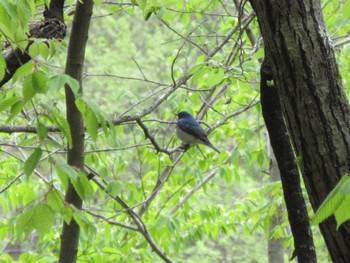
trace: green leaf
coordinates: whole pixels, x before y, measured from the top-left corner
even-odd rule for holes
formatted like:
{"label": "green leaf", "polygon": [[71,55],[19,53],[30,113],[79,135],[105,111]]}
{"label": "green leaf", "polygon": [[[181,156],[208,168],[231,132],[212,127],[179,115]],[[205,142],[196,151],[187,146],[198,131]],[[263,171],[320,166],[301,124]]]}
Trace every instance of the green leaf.
{"label": "green leaf", "polygon": [[50,52],[49,48],[47,43],[43,42],[41,42],[37,44],[39,53],[41,57],[45,59],[46,61],[49,58]]}
{"label": "green leaf", "polygon": [[50,118],[59,129],[60,129],[67,139],[68,145],[70,148],[72,145],[72,139],[70,129],[70,127],[66,119],[61,115],[56,113],[52,115],[51,114]]}
{"label": "green leaf", "polygon": [[48,91],[49,87],[47,84],[47,78],[45,73],[41,71],[36,71],[32,76],[32,84],[33,88],[36,93],[45,93]]}
{"label": "green leaf", "polygon": [[40,140],[42,140],[46,138],[48,133],[48,131],[45,125],[44,125],[40,122],[38,120],[37,127],[37,134]]}
{"label": "green leaf", "polygon": [[121,182],[117,181],[113,181],[108,184],[106,189],[109,194],[114,197],[118,195],[120,192],[122,188],[122,186]]}
{"label": "green leaf", "polygon": [[4,58],[1,54],[0,57],[0,81],[4,78],[6,70],[6,63]]}
{"label": "green leaf", "polygon": [[48,114],[44,115],[46,116],[44,117],[48,119],[57,126],[65,136],[67,140],[68,146],[71,147],[72,145],[72,139],[70,129],[70,127],[65,117],[64,117],[55,111],[55,109],[49,105],[45,104],[40,104],[43,108],[47,110]]}
{"label": "green leaf", "polygon": [[53,190],[49,191],[46,197],[47,203],[51,208],[52,210],[57,211],[63,211],[64,207],[64,198],[62,194],[57,190]]}
{"label": "green leaf", "polygon": [[36,92],[35,91],[33,87],[33,83],[32,78],[33,80],[33,75],[30,75],[26,77],[23,83],[23,87],[22,92],[24,98],[24,102],[26,102],[33,98]]}
{"label": "green leaf", "polygon": [[34,150],[34,151],[25,162],[24,165],[24,172],[26,175],[30,175],[34,170],[37,166],[39,162],[42,155],[42,150],[39,148],[38,148]]}
{"label": "green leaf", "polygon": [[45,234],[49,233],[53,224],[54,216],[53,212],[49,206],[45,204],[41,204],[25,212],[18,217],[16,221],[16,231],[18,236],[23,233],[28,234],[35,229],[37,230],[40,236],[44,236]]}
{"label": "green leaf", "polygon": [[84,117],[85,117],[85,121],[87,129],[87,130],[89,134],[93,140],[94,141],[96,141],[98,133],[98,130],[99,126],[98,121],[94,112],[90,109],[88,109],[85,114]]}
{"label": "green leaf", "polygon": [[224,79],[225,73],[223,69],[219,68],[219,69],[212,70],[208,75],[208,83],[209,87],[212,87],[217,85],[221,83]]}
{"label": "green leaf", "polygon": [[10,122],[13,118],[15,118],[22,109],[24,105],[24,102],[23,101],[19,101],[15,103],[11,106],[10,113],[10,115],[6,121],[6,123]]}
{"label": "green leaf", "polygon": [[73,181],[71,181],[76,191],[81,199],[85,200],[87,197],[92,195],[92,188],[85,174],[81,172],[80,171],[78,175],[79,177],[77,180]]}
{"label": "green leaf", "polygon": [[34,213],[34,209],[31,209],[27,211],[18,216],[16,222],[16,231],[18,236],[19,236],[23,233],[27,234],[31,232],[34,228],[34,226],[32,220]]}
{"label": "green leaf", "polygon": [[71,206],[64,205],[66,206],[64,206],[63,217],[64,221],[68,224],[70,224],[71,221],[73,217],[73,210]]}
{"label": "green leaf", "polygon": [[86,234],[91,236],[92,235],[96,232],[96,229],[93,223],[89,221],[85,214],[81,211],[77,209],[74,207],[72,207],[74,211],[73,216],[74,219],[81,228]]}
{"label": "green leaf", "polygon": [[39,53],[39,49],[36,43],[33,43],[29,46],[28,51],[28,52],[31,58],[33,58],[33,59],[37,57]]}
{"label": "green leaf", "polygon": [[41,71],[38,71],[26,77],[23,84],[23,88],[22,92],[24,97],[25,102],[29,101],[36,93],[46,93],[49,87],[48,88],[47,82],[47,78],[45,73]]}
{"label": "green leaf", "polygon": [[31,62],[28,62],[17,69],[12,78],[12,82],[14,83],[15,82],[19,79],[32,73],[32,72],[34,68],[33,62],[29,61]]}
{"label": "green leaf", "polygon": [[15,95],[12,96],[1,101],[0,102],[0,111],[2,111],[9,108],[15,103],[19,101],[19,98]]}
{"label": "green leaf", "polygon": [[349,190],[350,178],[348,175],[344,175],[341,179],[336,186],[322,203],[316,212],[312,220],[312,224],[318,224],[320,223],[333,214],[336,213],[339,220],[343,222],[344,222],[344,214],[343,216],[341,209],[337,212],[336,212],[345,200],[347,200],[347,196],[345,195],[350,195],[349,191],[345,193],[345,192],[348,188]]}
{"label": "green leaf", "polygon": [[337,230],[340,226],[340,225],[349,219],[350,219],[350,194],[348,194],[339,207],[335,210],[334,214],[337,224]]}
{"label": "green leaf", "polygon": [[48,86],[50,87],[50,91],[55,93],[59,91],[66,84],[71,88],[75,95],[77,95],[80,85],[79,87],[79,82],[75,79],[67,75],[63,74],[58,74],[60,75],[55,75],[51,76],[48,80]]}
{"label": "green leaf", "polygon": [[34,213],[32,218],[34,227],[38,232],[40,236],[44,236],[45,234],[49,233],[53,224],[54,218],[54,214],[51,208],[46,204],[41,204],[34,208]]}
{"label": "green leaf", "polygon": [[63,174],[68,176],[72,181],[77,181],[78,177],[78,171],[69,165],[63,162],[53,160],[53,162],[56,167],[57,172],[59,173],[63,173]]}

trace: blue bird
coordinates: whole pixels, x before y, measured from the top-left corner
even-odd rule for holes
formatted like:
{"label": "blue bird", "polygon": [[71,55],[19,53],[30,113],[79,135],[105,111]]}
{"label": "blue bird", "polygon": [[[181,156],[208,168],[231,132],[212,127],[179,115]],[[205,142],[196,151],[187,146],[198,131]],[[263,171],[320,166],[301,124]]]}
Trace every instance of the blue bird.
{"label": "blue bird", "polygon": [[191,114],[185,111],[181,111],[181,112],[177,114],[178,118],[178,119],[176,127],[176,134],[179,139],[184,143],[189,146],[199,144],[203,144],[211,148],[217,152],[220,153],[220,151],[212,145],[204,131],[199,124]]}

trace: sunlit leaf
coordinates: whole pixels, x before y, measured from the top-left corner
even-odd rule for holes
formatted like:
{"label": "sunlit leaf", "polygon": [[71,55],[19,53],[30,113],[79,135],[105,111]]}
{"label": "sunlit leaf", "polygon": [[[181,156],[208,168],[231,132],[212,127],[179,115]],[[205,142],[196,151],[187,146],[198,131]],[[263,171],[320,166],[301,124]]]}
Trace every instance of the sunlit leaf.
{"label": "sunlit leaf", "polygon": [[37,166],[39,162],[42,155],[42,150],[39,148],[38,148],[34,150],[34,151],[29,157],[24,164],[24,172],[26,175],[30,175],[34,170]]}
{"label": "sunlit leaf", "polygon": [[349,189],[350,179],[349,175],[345,175],[341,179],[336,186],[322,203],[316,212],[312,220],[312,224],[318,224],[320,223],[333,214],[336,213],[338,219],[343,223],[348,213],[338,208],[343,208],[342,203],[346,201],[347,197],[350,193],[349,191],[345,192],[344,193],[344,189]]}

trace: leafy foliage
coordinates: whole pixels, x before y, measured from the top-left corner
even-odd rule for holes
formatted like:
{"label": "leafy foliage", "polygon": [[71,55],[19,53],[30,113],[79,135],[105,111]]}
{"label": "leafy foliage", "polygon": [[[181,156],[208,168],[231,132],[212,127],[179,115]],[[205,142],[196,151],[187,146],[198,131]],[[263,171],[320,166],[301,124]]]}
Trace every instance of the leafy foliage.
{"label": "leafy foliage", "polygon": [[[212,1],[132,1],[132,5],[125,3],[107,4],[100,1],[94,12],[86,55],[83,83],[84,95],[77,97],[76,106],[83,115],[86,129],[85,154],[86,172],[96,175],[89,181],[83,172],[67,164],[63,157],[72,144],[71,131],[65,116],[64,86],[68,85],[77,93],[79,83],[63,74],[66,48],[66,42],[47,41],[36,39],[28,51],[33,60],[21,66],[8,84],[0,90],[1,127],[26,127],[26,133],[1,130],[0,143],[0,204],[3,220],[0,224],[1,254],[0,260],[12,261],[5,246],[22,243],[18,262],[57,262],[58,241],[62,220],[68,223],[74,218],[81,228],[78,260],[101,262],[156,262],[160,260],[140,234],[126,210],[114,199],[118,195],[140,217],[158,246],[178,262],[266,262],[265,239],[280,238],[290,250],[292,243],[285,213],[281,224],[268,232],[272,216],[279,211],[276,207],[284,205],[280,183],[270,184],[265,172],[268,167],[263,123],[258,102],[259,60],[264,56],[259,38],[258,26],[255,20],[245,18],[232,2]],[[42,1],[22,1],[0,1],[0,38],[14,47],[25,48],[27,44],[28,23],[36,13],[42,13]],[[190,148],[186,153],[159,151],[136,122],[139,118],[162,150],[172,151],[181,143],[173,137],[175,113],[185,109],[202,117],[202,126],[210,132],[210,140],[222,151],[220,155],[203,146]],[[338,1],[324,1],[324,13],[333,38],[345,36],[350,29],[346,20],[348,4],[338,7]],[[64,202],[64,193],[68,186],[68,179],[72,182],[79,195],[84,201],[84,210],[79,210]],[[348,68],[348,47],[340,45],[338,54],[341,70],[345,73]],[[70,24],[69,10],[74,6],[74,1],[69,1],[64,20]],[[4,58],[0,57],[0,79],[6,73]],[[243,30],[247,25],[258,40],[253,41]],[[317,220],[323,219],[335,207],[333,203]],[[243,7],[246,16],[252,11],[248,5]],[[320,261],[326,258],[325,252],[320,252]],[[346,215],[339,213],[338,219],[342,221]],[[347,74],[343,74],[345,82],[349,82]],[[39,239],[31,244],[38,234]]]}

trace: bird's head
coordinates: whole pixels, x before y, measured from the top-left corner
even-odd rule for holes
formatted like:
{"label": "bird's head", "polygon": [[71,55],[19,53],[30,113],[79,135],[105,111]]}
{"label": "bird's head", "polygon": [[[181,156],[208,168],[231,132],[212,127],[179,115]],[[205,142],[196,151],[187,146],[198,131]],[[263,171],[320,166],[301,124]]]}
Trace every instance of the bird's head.
{"label": "bird's head", "polygon": [[189,113],[185,111],[182,111],[177,114],[177,115],[179,119],[189,118],[193,118],[193,116]]}

